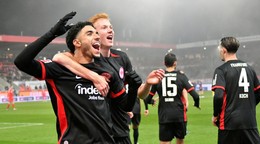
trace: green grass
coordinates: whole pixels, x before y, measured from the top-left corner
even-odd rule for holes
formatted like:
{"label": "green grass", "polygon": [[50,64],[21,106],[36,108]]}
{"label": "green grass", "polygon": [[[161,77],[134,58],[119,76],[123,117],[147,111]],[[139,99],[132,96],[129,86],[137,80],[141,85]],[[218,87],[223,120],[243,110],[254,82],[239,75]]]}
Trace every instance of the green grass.
{"label": "green grass", "polygon": [[[6,104],[0,104],[0,144],[53,144],[57,143],[57,137],[55,125],[55,118],[50,102],[33,102],[29,103],[16,103],[17,111],[9,110],[5,110]],[[211,122],[212,112],[212,97],[211,92],[204,93],[205,98],[201,99],[201,110],[196,109],[192,106],[193,102],[192,98],[189,95],[189,102],[190,104],[188,112],[188,127],[187,125],[188,133],[185,139],[185,144],[217,144],[217,128],[212,126]],[[139,127],[139,144],[159,144],[158,133],[158,125],[157,106],[153,107],[149,105],[150,114],[147,116],[143,115],[144,106],[142,104],[142,118],[141,123]],[[258,104],[257,108],[258,128],[260,124],[260,107]],[[131,131],[131,140],[132,138],[132,129]],[[172,142],[175,143],[175,140]]]}

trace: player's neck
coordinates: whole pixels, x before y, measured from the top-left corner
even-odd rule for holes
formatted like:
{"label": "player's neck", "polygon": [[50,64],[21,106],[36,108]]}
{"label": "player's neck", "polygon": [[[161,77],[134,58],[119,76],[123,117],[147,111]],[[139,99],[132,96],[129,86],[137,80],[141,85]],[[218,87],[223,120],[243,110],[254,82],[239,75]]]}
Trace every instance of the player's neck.
{"label": "player's neck", "polygon": [[166,70],[168,72],[174,71],[175,69],[175,67],[167,67]]}
{"label": "player's neck", "polygon": [[93,57],[88,57],[83,55],[80,51],[76,50],[75,49],[74,56],[73,56],[75,60],[76,61],[81,64],[86,64],[92,62],[93,62]]}
{"label": "player's neck", "polygon": [[110,52],[111,54],[110,49],[111,48],[105,47],[107,48],[102,47],[100,50],[101,53],[103,57],[110,57]]}
{"label": "player's neck", "polygon": [[228,54],[225,59],[225,62],[232,60],[237,60],[237,58],[236,54]]}

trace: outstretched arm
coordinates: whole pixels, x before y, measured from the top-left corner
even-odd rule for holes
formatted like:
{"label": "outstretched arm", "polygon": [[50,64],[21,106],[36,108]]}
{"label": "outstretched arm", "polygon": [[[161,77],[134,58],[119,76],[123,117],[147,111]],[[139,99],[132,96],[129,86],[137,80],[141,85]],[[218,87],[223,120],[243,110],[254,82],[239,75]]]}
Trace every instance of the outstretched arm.
{"label": "outstretched arm", "polygon": [[138,92],[138,97],[142,99],[145,99],[149,93],[150,89],[152,85],[157,84],[163,79],[165,71],[164,73],[164,70],[160,69],[157,70],[153,70],[147,77],[146,82],[139,87]]}
{"label": "outstretched arm", "polygon": [[102,96],[106,96],[108,94],[109,88],[108,82],[109,80],[104,77],[97,74],[97,73],[86,68],[81,65],[73,59],[73,55],[70,53],[58,53],[60,54],[56,54],[53,58],[53,61],[58,63],[64,66],[77,75],[89,80],[92,81],[96,88],[98,89]]}
{"label": "outstretched arm", "polygon": [[22,71],[27,73],[36,77],[40,77],[41,75],[40,71],[34,71],[36,67],[37,69],[40,68],[40,64],[35,60],[34,59],[43,48],[51,42],[54,38],[68,32],[66,31],[72,27],[70,25],[66,25],[68,20],[69,20],[75,16],[76,12],[72,12],[66,15],[58,21],[54,27],[49,31],[38,39],[27,46],[16,58],[14,62],[14,63],[17,67],[19,69]]}

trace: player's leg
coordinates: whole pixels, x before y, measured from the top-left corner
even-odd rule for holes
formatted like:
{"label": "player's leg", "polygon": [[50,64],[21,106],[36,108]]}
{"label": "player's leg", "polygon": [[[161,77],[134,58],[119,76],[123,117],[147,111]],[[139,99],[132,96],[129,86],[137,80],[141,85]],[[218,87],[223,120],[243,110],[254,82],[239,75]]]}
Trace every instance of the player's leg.
{"label": "player's leg", "polygon": [[186,135],[187,127],[186,129],[187,125],[186,125],[187,123],[185,122],[177,122],[173,124],[174,128],[174,135],[176,138],[176,144],[184,144],[184,139]]}
{"label": "player's leg", "polygon": [[133,132],[134,144],[137,144],[138,143],[139,133],[139,129],[138,128],[141,120],[141,116],[139,112],[139,114],[135,114],[134,112],[134,115],[132,119],[132,124]]}
{"label": "player's leg", "polygon": [[13,110],[16,110],[14,102],[13,101],[11,102]]}
{"label": "player's leg", "polygon": [[184,139],[182,139],[176,138],[176,144],[184,144]]}
{"label": "player's leg", "polygon": [[7,110],[8,110],[10,106],[10,102],[8,102],[6,109]]}

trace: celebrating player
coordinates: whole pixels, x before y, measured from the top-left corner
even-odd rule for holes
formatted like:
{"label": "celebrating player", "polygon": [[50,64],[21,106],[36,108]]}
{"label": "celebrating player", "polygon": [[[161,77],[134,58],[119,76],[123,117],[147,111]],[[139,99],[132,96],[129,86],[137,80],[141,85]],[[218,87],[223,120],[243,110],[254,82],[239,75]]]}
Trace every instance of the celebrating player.
{"label": "celebrating player", "polygon": [[182,71],[176,70],[177,64],[177,60],[176,56],[172,53],[168,53],[164,58],[164,62],[166,67],[165,73],[165,77],[163,78],[162,82],[156,85],[153,85],[148,98],[154,96],[157,92],[159,96],[158,112],[159,120],[159,134],[160,144],[170,144],[173,138],[176,137],[176,144],[184,144],[184,138],[186,134],[186,123],[187,119],[186,112],[187,105],[186,104],[186,99],[184,95],[185,93],[184,89],[186,89],[188,93],[190,93],[193,98],[195,107],[199,108],[199,96],[194,89],[193,85],[187,77]]}

